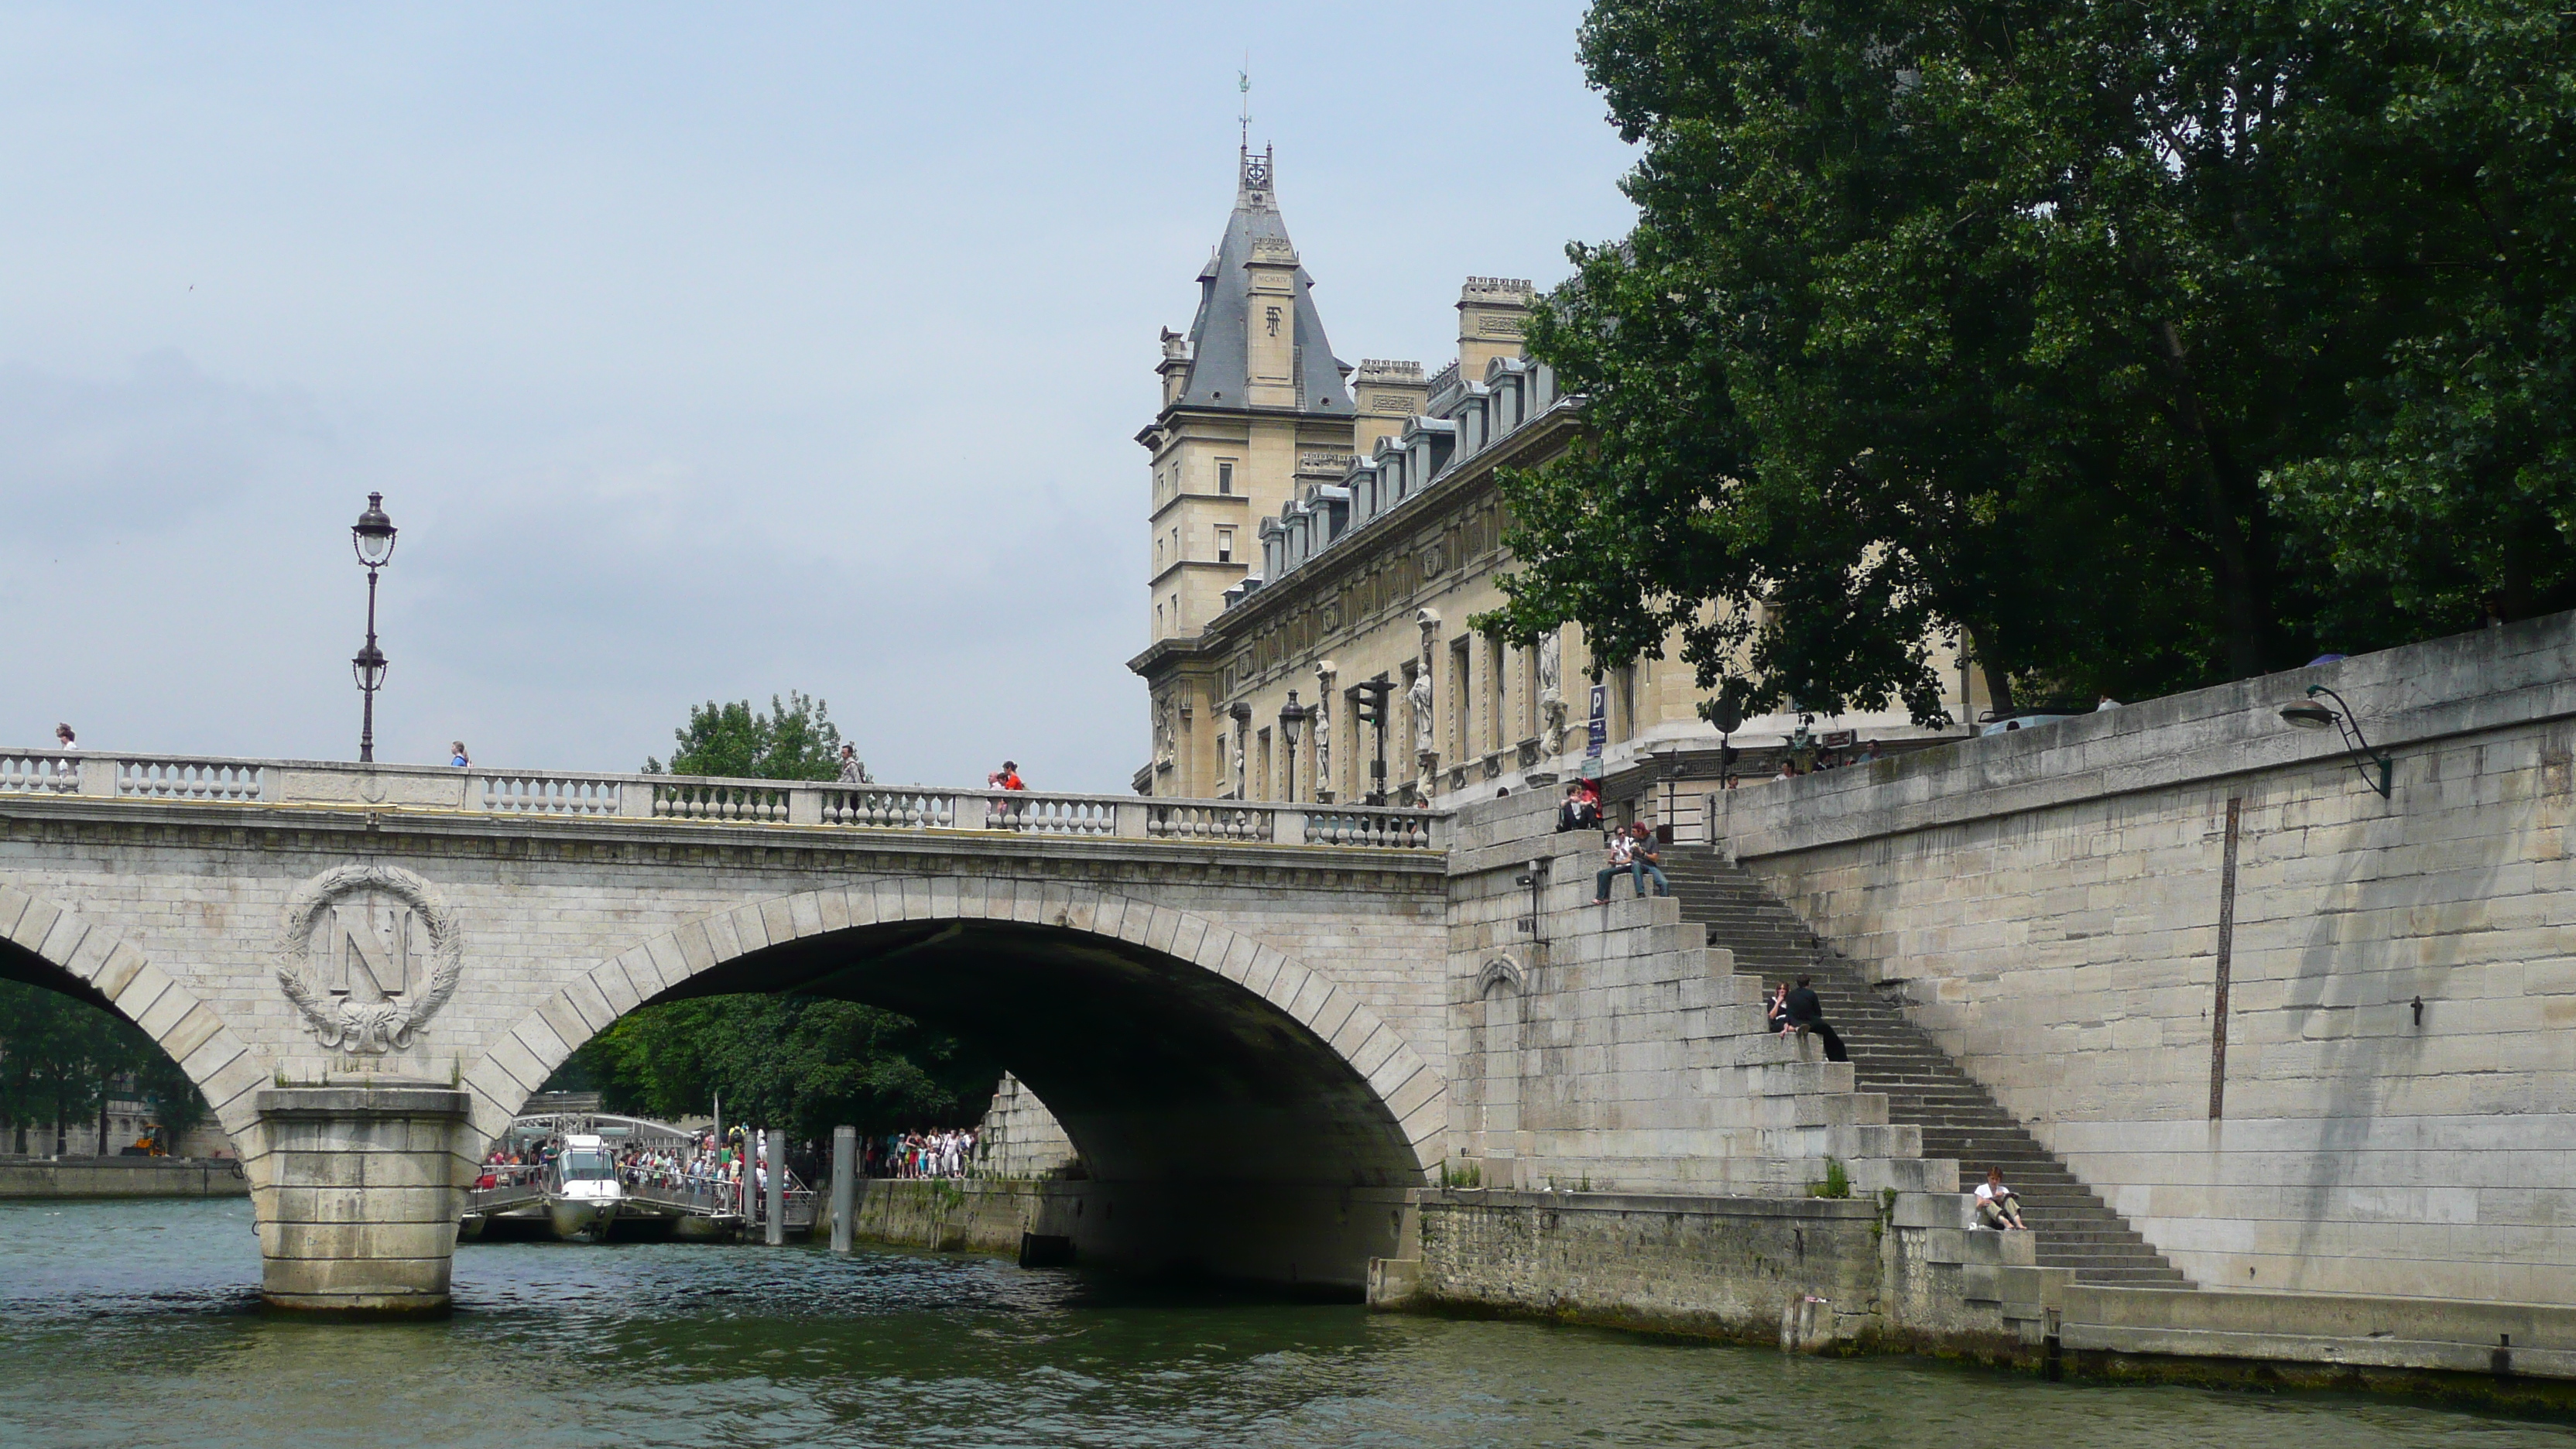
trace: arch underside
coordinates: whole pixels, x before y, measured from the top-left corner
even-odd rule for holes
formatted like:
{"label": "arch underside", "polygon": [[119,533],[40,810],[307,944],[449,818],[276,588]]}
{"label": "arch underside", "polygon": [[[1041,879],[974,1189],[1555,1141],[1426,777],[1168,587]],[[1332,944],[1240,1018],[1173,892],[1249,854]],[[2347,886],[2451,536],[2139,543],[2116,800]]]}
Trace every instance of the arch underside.
{"label": "arch underside", "polygon": [[896,1010],[985,1047],[1056,1115],[1095,1179],[1108,1182],[1290,1184],[1330,1187],[1402,1187],[1422,1181],[1419,1159],[1392,1111],[1362,1074],[1315,1031],[1273,1002],[1218,973],[1137,943],[1058,926],[987,919],[886,922],[797,939],[720,963],[655,996],[658,1001],[735,992],[798,991]]}

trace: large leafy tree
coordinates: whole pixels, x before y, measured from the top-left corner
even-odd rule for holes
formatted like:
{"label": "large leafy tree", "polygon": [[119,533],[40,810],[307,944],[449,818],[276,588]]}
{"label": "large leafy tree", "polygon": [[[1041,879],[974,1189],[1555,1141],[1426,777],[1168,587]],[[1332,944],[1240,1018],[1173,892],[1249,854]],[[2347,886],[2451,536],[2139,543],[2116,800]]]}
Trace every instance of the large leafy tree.
{"label": "large leafy tree", "polygon": [[[2305,3],[1935,4],[1920,0],[1602,0],[1583,30],[1584,64],[1643,159],[1627,182],[1640,224],[1619,246],[1573,249],[1579,272],[1532,327],[1532,349],[1588,400],[1589,438],[1552,469],[1507,480],[1521,562],[1495,623],[1521,636],[1573,619],[1608,664],[1657,650],[1674,630],[1701,677],[1759,706],[1940,708],[1927,642],[1964,630],[2001,694],[2017,679],[2141,694],[2298,662],[2323,642],[2354,648],[2466,623],[2449,595],[2432,612],[2391,607],[2392,556],[2344,544],[2357,474],[2312,466],[2334,448],[2377,461],[2402,410],[2390,379],[2425,373],[2408,395],[2459,397],[2470,343],[2443,348],[2465,248],[2494,191],[2565,194],[2563,25],[2526,0],[2469,7],[2524,43],[2514,78],[2532,99],[2488,127],[2524,126],[2508,187],[2477,179],[2462,142],[2447,169],[2405,78],[2479,72],[2480,40],[2458,7]],[[2564,361],[2537,324],[2517,357]],[[2547,394],[2545,366],[2525,365],[2531,396]]]}
{"label": "large leafy tree", "polygon": [[791,690],[784,700],[774,695],[769,711],[757,711],[749,700],[693,706],[686,726],[674,732],[677,748],[667,762],[648,757],[644,772],[737,778],[829,780],[838,776],[841,736],[824,702]]}
{"label": "large leafy tree", "polygon": [[[203,1119],[207,1110],[202,1097],[166,1053],[140,1029],[119,1016],[55,992],[15,981],[0,980],[0,1121],[10,1128],[15,1150],[62,1151],[75,1125],[94,1117],[110,1094],[140,1096],[173,1139]],[[30,1144],[28,1131],[33,1124],[51,1124],[52,1141]]]}
{"label": "large leafy tree", "polygon": [[[969,1123],[982,1113],[1001,1071],[986,1054],[902,1015],[855,1003],[790,993],[722,995],[647,1005],[613,1023],[569,1059],[548,1086],[565,1090],[598,1090],[614,1108],[665,1117],[707,1111],[720,1095],[728,1117],[745,1116],[818,1138],[843,1123],[869,1130]],[[745,702],[694,707],[669,761],[647,760],[646,771],[755,779],[833,779],[841,740],[823,702],[793,691],[762,713]]]}

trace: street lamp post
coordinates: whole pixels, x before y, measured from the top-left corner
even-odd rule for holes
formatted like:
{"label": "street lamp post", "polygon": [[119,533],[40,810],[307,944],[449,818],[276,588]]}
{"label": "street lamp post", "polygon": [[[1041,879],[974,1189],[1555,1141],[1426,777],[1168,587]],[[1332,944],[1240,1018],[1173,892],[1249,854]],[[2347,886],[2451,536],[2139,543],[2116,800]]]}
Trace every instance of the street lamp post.
{"label": "street lamp post", "polygon": [[378,572],[389,560],[398,532],[382,508],[382,493],[370,492],[368,506],[351,529],[353,546],[368,575],[367,629],[364,647],[352,660],[353,676],[363,695],[362,732],[359,757],[360,763],[373,763],[373,699],[385,676],[386,658],[378,646],[376,631],[376,607]]}
{"label": "street lamp post", "polygon": [[[2338,728],[2347,742],[2350,762],[2367,784],[2386,799],[2393,795],[2393,758],[2371,746],[2361,732],[2359,721],[2341,695],[2326,685],[2312,685],[2306,690],[2307,700],[2282,707],[2278,712],[2285,723],[2306,730]],[[2334,700],[2340,711],[2315,702],[2320,694]]]}
{"label": "street lamp post", "polygon": [[1297,692],[1293,689],[1288,692],[1287,701],[1279,716],[1284,749],[1285,783],[1284,799],[1291,803],[1295,803],[1294,770],[1300,733],[1307,711],[1299,705]]}

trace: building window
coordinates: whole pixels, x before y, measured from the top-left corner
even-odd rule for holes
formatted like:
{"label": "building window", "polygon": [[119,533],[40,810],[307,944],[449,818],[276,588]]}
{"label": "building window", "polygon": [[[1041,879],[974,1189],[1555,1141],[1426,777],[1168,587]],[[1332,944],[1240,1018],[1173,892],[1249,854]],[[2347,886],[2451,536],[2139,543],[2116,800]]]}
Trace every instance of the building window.
{"label": "building window", "polygon": [[1220,460],[1217,465],[1217,492],[1221,495],[1233,495],[1234,462],[1228,460]]}
{"label": "building window", "polygon": [[1471,642],[1469,638],[1454,640],[1451,649],[1451,758],[1453,764],[1464,764],[1472,752],[1471,718],[1473,697],[1470,687]]}
{"label": "building window", "polygon": [[1232,563],[1234,556],[1234,530],[1230,528],[1217,528],[1216,533],[1217,561],[1221,563]]}
{"label": "building window", "polygon": [[1265,799],[1273,798],[1271,786],[1271,730],[1263,729],[1257,735],[1255,790],[1254,798]]}
{"label": "building window", "polygon": [[1154,549],[1154,563],[1159,572],[1164,562],[1164,541],[1158,537],[1155,542]]}
{"label": "building window", "polygon": [[1509,716],[1506,662],[1508,645],[1497,635],[1488,638],[1486,680],[1487,678],[1489,749],[1497,752],[1507,749],[1513,742],[1507,738]]}

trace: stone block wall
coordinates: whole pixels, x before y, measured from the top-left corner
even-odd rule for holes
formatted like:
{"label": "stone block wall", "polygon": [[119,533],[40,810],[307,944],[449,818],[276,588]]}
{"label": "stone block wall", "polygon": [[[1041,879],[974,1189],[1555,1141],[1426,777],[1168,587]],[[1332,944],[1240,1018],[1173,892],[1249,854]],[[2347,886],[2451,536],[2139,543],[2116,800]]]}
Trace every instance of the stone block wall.
{"label": "stone block wall", "polygon": [[1784,1039],[1766,1031],[1756,983],[1733,973],[1731,953],[1706,946],[1704,928],[1681,922],[1676,900],[1638,897],[1623,878],[1607,906],[1592,905],[1600,835],[1553,833],[1553,801],[1534,795],[1470,806],[1458,819],[1451,863],[1449,938],[1450,1181],[1499,1188],[1803,1197],[1835,1158],[1847,1164],[1855,1191],[1956,1191],[1956,1164],[1920,1160],[1920,1129],[1888,1125],[1885,1097],[1856,1092],[1850,1065],[1825,1062],[1812,1039]]}
{"label": "stone block wall", "polygon": [[976,1176],[1008,1180],[1032,1180],[1060,1176],[1079,1162],[1079,1154],[1062,1126],[1038,1098],[1015,1077],[1005,1073],[977,1130]]}
{"label": "stone block wall", "polygon": [[[2576,617],[2563,615],[2138,705],[1858,769],[1748,788],[1720,797],[1726,846],[1833,944],[1901,991],[1911,1015],[2177,1265],[2203,1286],[2576,1303],[2576,902],[2568,833],[2576,733]],[[2353,768],[2336,733],[2289,730],[2277,713],[2317,683],[2340,692],[2397,765],[2385,800]],[[2231,812],[2236,842],[2222,1060],[2218,1048],[2219,958]]]}

